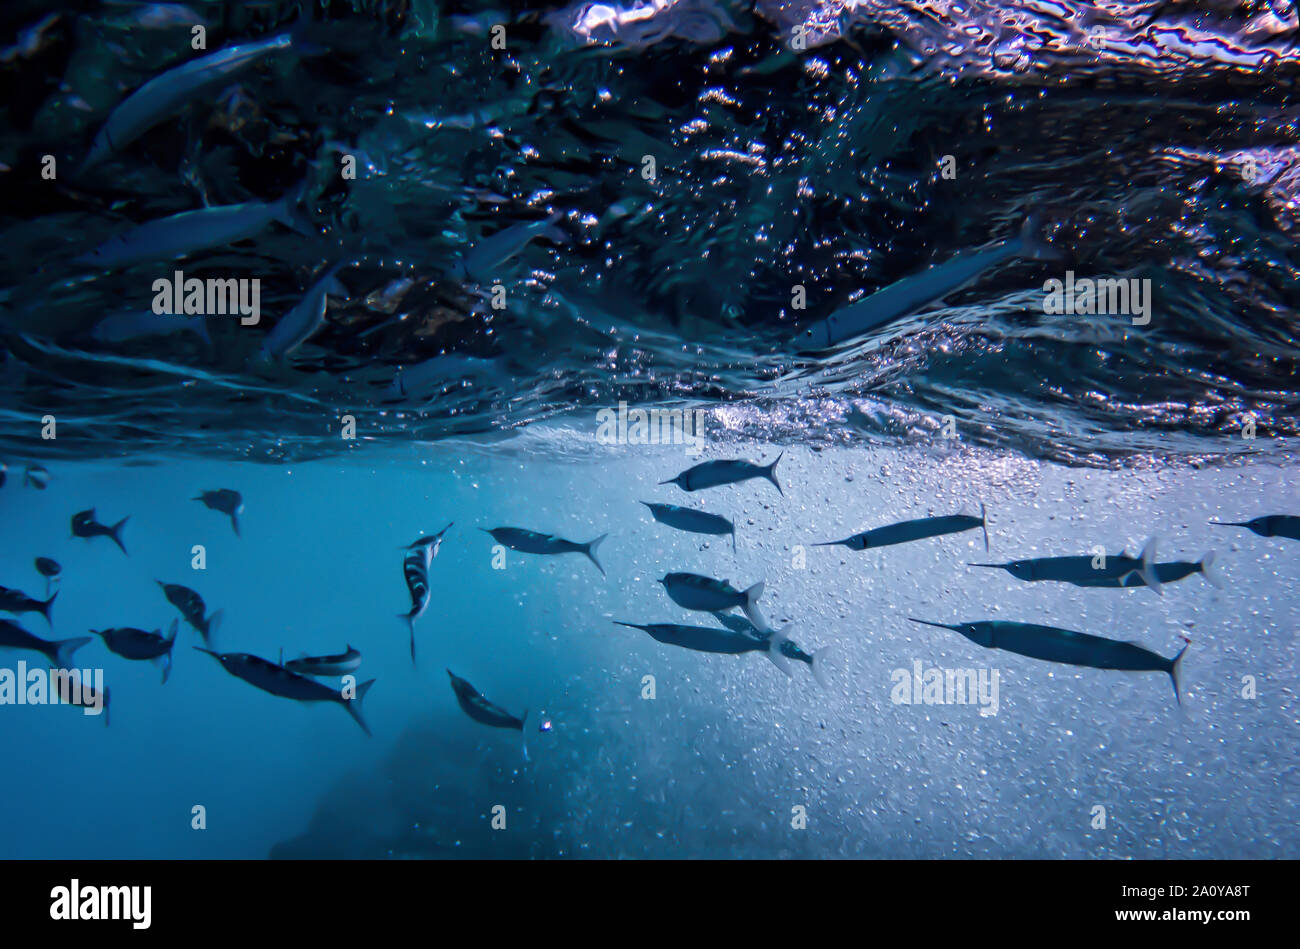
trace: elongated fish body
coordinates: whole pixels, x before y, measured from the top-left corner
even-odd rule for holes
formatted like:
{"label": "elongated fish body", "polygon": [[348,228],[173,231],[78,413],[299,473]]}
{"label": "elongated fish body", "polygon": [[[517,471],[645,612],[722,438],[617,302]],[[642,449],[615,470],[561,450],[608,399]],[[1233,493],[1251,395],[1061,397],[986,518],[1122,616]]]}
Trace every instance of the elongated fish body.
{"label": "elongated fish body", "polygon": [[1286,515],[1268,515],[1255,518],[1245,522],[1223,522],[1211,521],[1210,523],[1217,526],[1235,526],[1245,528],[1260,536],[1267,537],[1283,537],[1300,541],[1300,516]]}
{"label": "elongated fish body", "polygon": [[736,655],[748,652],[768,652],[768,641],[760,637],[726,628],[689,626],[676,624],[639,624],[614,621],[619,625],[642,630],[661,643],[701,652]]}
{"label": "elongated fish body", "polygon": [[167,71],[146,82],[118,105],[95,137],[90,150],[77,173],[79,176],[112,154],[121,150],[155,125],[174,115],[190,100],[213,91],[228,83],[234,76],[269,54],[292,48],[294,41],[294,34],[284,33],[261,40],[232,46],[197,58]]}
{"label": "elongated fish body", "polygon": [[71,531],[74,536],[86,539],[102,536],[111,538],[125,555],[127,551],[121,538],[121,533],[130,516],[126,517],[111,527],[99,523],[95,518],[95,508],[73,514],[71,521]]}
{"label": "elongated fish body", "polygon": [[1055,627],[1014,622],[986,621],[952,625],[912,619],[916,623],[954,630],[978,645],[1012,652],[1028,657],[1057,663],[1102,669],[1133,671],[1161,671],[1170,675],[1177,699],[1180,703],[1180,663],[1187,646],[1171,659],[1165,658],[1133,642],[1125,642]]}
{"label": "elongated fish body", "polygon": [[457,277],[482,282],[497,278],[493,270],[522,250],[529,241],[541,237],[546,237],[558,243],[567,242],[567,234],[556,225],[561,216],[557,211],[544,220],[513,225],[477,242],[464,259],[455,266]]}
{"label": "elongated fish body", "polygon": [[284,664],[285,668],[294,673],[311,676],[340,676],[355,671],[361,664],[361,655],[358,650],[348,645],[342,654],[319,656],[303,656]]}
{"label": "elongated fish body", "polygon": [[73,657],[76,651],[91,641],[91,637],[80,637],[51,641],[44,640],[31,634],[18,624],[6,619],[0,619],[0,648],[33,651],[45,656],[54,668],[63,669],[72,668]]}
{"label": "elongated fish body", "polygon": [[240,536],[238,516],[242,513],[244,506],[241,494],[237,491],[230,489],[218,489],[216,490],[205,490],[192,500],[201,501],[207,508],[229,515],[235,535]]}
{"label": "elongated fish body", "polygon": [[336,276],[346,260],[333,265],[311,286],[297,305],[280,319],[265,339],[256,357],[261,363],[282,359],[317,332],[323,326],[329,294],[347,297],[348,293]]}
{"label": "elongated fish body", "polygon": [[743,591],[736,590],[729,582],[691,573],[677,572],[668,574],[659,581],[674,602],[686,609],[716,613],[738,607],[764,634],[771,631],[758,609],[757,603],[763,592],[765,584],[761,581]]}
{"label": "elongated fish body", "polygon": [[671,479],[659,483],[666,484],[672,483],[689,492],[724,485],[738,483],[755,478],[763,478],[771,482],[783,496],[783,491],[775,475],[776,466],[783,456],[783,451],[770,465],[762,466],[743,460],[715,460],[701,463],[690,468]]}
{"label": "elongated fish body", "polygon": [[74,263],[95,268],[118,268],[144,262],[175,259],[214,247],[223,246],[255,236],[277,221],[303,233],[311,227],[300,218],[297,207],[304,189],[301,185],[274,202],[251,201],[240,204],[205,208],[183,212],[137,225],[111,238],[93,250],[75,259]]}
{"label": "elongated fish body", "polygon": [[521,552],[543,555],[555,555],[567,553],[580,553],[587,557],[600,571],[603,577],[607,574],[595,556],[595,551],[608,535],[603,534],[587,543],[577,543],[552,535],[515,527],[499,527],[494,529],[485,529],[498,543]]}
{"label": "elongated fish body", "polygon": [[615,621],[618,625],[641,630],[660,643],[699,652],[730,655],[738,655],[750,652],[757,652],[763,654],[787,675],[792,675],[784,648],[786,641],[782,634],[774,633],[767,636],[755,635],[729,628],[699,627],[676,624],[638,624]]}
{"label": "elongated fish body", "polygon": [[1125,553],[1107,557],[1099,565],[1093,556],[1070,556],[1023,559],[1000,564],[979,563],[969,565],[1004,569],[1018,579],[1029,582],[1044,581],[1066,582],[1079,586],[1106,586],[1149,585],[1158,590],[1163,579],[1156,570],[1156,538],[1147,541],[1140,558],[1134,558]]}
{"label": "elongated fish body", "polygon": [[21,591],[0,586],[0,611],[18,615],[30,612],[38,612],[44,617],[48,625],[52,626],[51,615],[52,606],[58,594],[56,593],[43,601],[31,597]]}
{"label": "elongated fish body", "polygon": [[724,517],[706,512],[674,505],[646,502],[641,502],[648,508],[656,521],[682,531],[711,535],[731,535],[732,539],[733,553],[735,549],[735,531],[734,524]]}
{"label": "elongated fish body", "polygon": [[804,328],[795,338],[801,349],[814,351],[825,349],[859,336],[909,315],[955,291],[989,270],[1020,257],[1040,258],[1054,255],[1037,237],[1037,224],[1031,216],[1023,225],[1019,236],[1001,242],[982,250],[962,252],[945,262],[904,278]]}
{"label": "elongated fish body", "polygon": [[180,621],[173,620],[168,637],[164,638],[159,631],[150,632],[135,628],[116,628],[104,630],[90,630],[94,634],[100,636],[109,650],[117,655],[130,660],[159,662],[162,669],[162,683],[166,683],[170,674],[173,651]]}
{"label": "elongated fish body", "polygon": [[183,619],[203,638],[204,642],[210,645],[212,637],[215,633],[222,617],[222,611],[218,610],[209,615],[205,615],[206,608],[202,597],[190,588],[177,584],[172,584],[156,581],[169,602],[180,611]]}
{"label": "elongated fish body", "polygon": [[220,653],[195,646],[194,649],[214,657],[228,673],[270,694],[303,702],[325,701],[339,704],[351,715],[368,737],[371,733],[362,716],[362,701],[375,680],[371,679],[357,686],[354,699],[346,699],[339,690],[293,672],[282,666],[251,654],[241,653]]}
{"label": "elongated fish body", "polygon": [[412,604],[408,613],[399,614],[399,618],[404,619],[408,624],[410,639],[410,649],[413,666],[415,661],[414,621],[423,615],[429,605],[431,593],[428,578],[428,571],[433,558],[436,545],[428,544],[408,550],[403,559],[403,573]]}
{"label": "elongated fish body", "polygon": [[985,543],[988,550],[988,537],[983,505],[980,518],[968,515],[959,515],[914,519],[859,533],[838,541],[819,543],[814,546],[842,545],[857,551],[905,543],[928,538],[980,528],[984,529]]}
{"label": "elongated fish body", "polygon": [[100,320],[90,331],[90,337],[100,343],[113,344],[143,337],[166,335],[184,331],[192,332],[200,337],[209,347],[212,343],[205,317],[162,314],[155,314],[150,309],[113,314]]}
{"label": "elongated fish body", "polygon": [[528,712],[525,710],[521,717],[516,717],[484,697],[466,680],[457,676],[448,669],[447,671],[457,702],[465,713],[476,722],[494,727],[514,729],[523,733]]}

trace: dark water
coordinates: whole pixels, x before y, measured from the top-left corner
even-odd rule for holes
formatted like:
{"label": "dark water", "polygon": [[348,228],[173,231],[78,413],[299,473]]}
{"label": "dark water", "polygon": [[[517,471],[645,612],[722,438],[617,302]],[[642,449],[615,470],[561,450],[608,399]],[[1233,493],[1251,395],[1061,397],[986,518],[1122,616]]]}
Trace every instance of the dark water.
{"label": "dark water", "polygon": [[[170,678],[91,643],[77,659],[105,669],[111,727],[67,708],[0,706],[3,750],[46,776],[9,787],[5,856],[1296,856],[1295,542],[1207,524],[1300,512],[1296,489],[1300,28],[1294,3],[1136,4],[1114,11],[1067,3],[670,4],[475,7],[428,1],[384,4],[198,3],[8,3],[0,14],[0,236],[0,456],[8,465],[1,584],[44,595],[34,556],[63,565],[51,627],[35,613],[12,617],[35,635],[61,639],[114,625],[166,630],[175,615],[154,580],[188,584],[224,616],[212,648],[267,657],[360,649],[369,741],[342,710],[270,697],[225,674],[183,623]],[[764,616],[828,663],[826,688],[797,661],[790,679],[760,655],[714,656],[673,648],[613,622],[701,624],[655,582],[678,570],[764,586]],[[1167,658],[1191,638],[1181,705],[1164,674],[1088,670],[995,651],[906,619],[1031,621],[1136,642]],[[966,563],[1139,550],[1154,535],[1163,561],[1212,562],[1221,587],[1196,574],[1155,591],[1022,582]],[[1000,672],[999,709],[899,704],[893,672],[916,664]],[[176,270],[188,278],[258,282],[258,316],[145,314]],[[991,552],[978,531],[863,553],[810,545],[909,518],[972,512],[987,506]],[[701,413],[702,451],[606,436],[600,422],[620,405]],[[186,62],[285,40],[154,114],[127,137],[122,102],[159,75],[149,103],[184,85]],[[244,218],[292,194],[282,214],[228,240],[202,239],[222,212],[199,214],[125,263],[94,250],[145,243],[135,226],[226,205]],[[776,459],[783,493],[761,479],[690,495],[661,482],[704,458]],[[450,522],[409,659],[401,546]],[[509,524],[602,544],[599,561],[498,551],[484,529]],[[691,505],[732,519],[738,545],[654,524],[639,500]],[[475,724],[455,705],[445,666],[526,722],[523,733]],[[886,287],[864,310],[879,317],[915,288],[887,322],[816,348],[807,331]],[[1123,280],[1125,304],[1053,310],[1051,286]],[[68,518],[92,505],[105,525],[127,516],[126,557],[107,539],[68,538]],[[215,487],[242,493],[241,532],[191,498]],[[294,346],[279,341],[330,271],[338,277]],[[56,829],[20,818],[54,806],[71,816]],[[29,463],[50,470],[46,488],[23,484]],[[118,141],[88,164],[105,123]]]}

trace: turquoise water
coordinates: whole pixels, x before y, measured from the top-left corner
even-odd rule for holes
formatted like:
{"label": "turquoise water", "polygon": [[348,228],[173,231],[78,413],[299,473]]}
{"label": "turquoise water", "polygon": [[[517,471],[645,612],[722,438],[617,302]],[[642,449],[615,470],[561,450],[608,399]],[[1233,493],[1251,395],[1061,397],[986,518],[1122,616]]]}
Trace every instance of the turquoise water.
{"label": "turquoise water", "polygon": [[[165,629],[175,614],[153,580],[186,583],[224,613],[215,648],[276,657],[360,649],[359,679],[378,679],[364,706],[371,740],[338,708],[271,697],[226,674],[182,628],[170,681],[160,685],[158,668],[87,645],[78,662],[105,668],[112,724],[69,707],[4,707],[0,746],[13,767],[0,850],[7,857],[536,856],[844,856],[1295,857],[1297,850],[1296,562],[1293,543],[1206,524],[1297,504],[1288,470],[1267,464],[1107,473],[970,450],[787,450],[779,469],[785,498],[762,480],[706,491],[707,507],[733,516],[739,543],[678,533],[651,521],[639,499],[683,502],[680,490],[656,484],[694,462],[680,447],[599,445],[578,425],[489,445],[458,442],[275,467],[173,460],[145,467],[56,463],[43,493],[11,479],[0,493],[9,536],[0,571],[38,593],[31,554],[51,555],[65,567],[53,616],[56,638],[113,624]],[[694,623],[654,581],[672,569],[765,584],[763,614],[808,650],[830,647],[826,690],[798,663],[790,679],[760,655],[704,655],[666,646],[611,621]],[[980,648],[954,633],[907,623],[908,615],[944,622],[1013,618],[1135,640],[1166,656],[1190,637],[1181,707],[1165,674],[1076,669]],[[1162,560],[1196,560],[1213,547],[1224,588],[1193,576],[1155,592],[1030,584],[964,562],[1139,547],[1158,534]],[[922,666],[998,670],[1001,685],[996,715],[972,705],[896,705],[892,672]],[[896,520],[972,509],[979,500],[989,508],[991,557],[978,530],[878,551],[799,547]],[[539,557],[510,552],[495,570],[492,538],[477,529],[517,523],[582,540],[610,531],[600,553],[608,580],[581,556]],[[418,666],[408,655],[400,545],[454,521],[430,572],[432,605],[417,624]],[[515,714],[530,708],[525,761],[517,732],[472,723],[455,704],[445,666]],[[68,538],[67,516],[93,504],[105,522],[128,516],[126,557],[107,540]],[[242,535],[190,497],[218,485],[243,492]],[[774,458],[775,447],[710,441],[705,456]],[[206,547],[206,570],[190,568],[193,544]],[[806,807],[807,829],[790,827],[794,806]],[[1242,676],[1256,678],[1257,698],[1242,698]],[[493,806],[505,807],[506,829],[491,828]],[[194,805],[206,808],[206,830],[192,828]],[[1096,805],[1106,808],[1107,828],[1093,828]],[[655,698],[643,698],[645,675],[655,677]],[[26,628],[48,633],[33,613]]]}

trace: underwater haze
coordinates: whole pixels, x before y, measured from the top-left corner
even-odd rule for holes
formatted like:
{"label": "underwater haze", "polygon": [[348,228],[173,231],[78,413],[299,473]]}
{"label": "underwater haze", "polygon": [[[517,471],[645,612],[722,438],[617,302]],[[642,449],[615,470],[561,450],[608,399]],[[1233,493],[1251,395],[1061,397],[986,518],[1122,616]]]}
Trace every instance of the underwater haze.
{"label": "underwater haze", "polygon": [[0,15],[0,512],[0,752],[9,763],[0,858],[1273,858],[1300,857],[1298,668],[1300,321],[1300,20],[1293,2],[1091,4],[658,0],[619,4],[503,2],[46,3],[14,0]]}

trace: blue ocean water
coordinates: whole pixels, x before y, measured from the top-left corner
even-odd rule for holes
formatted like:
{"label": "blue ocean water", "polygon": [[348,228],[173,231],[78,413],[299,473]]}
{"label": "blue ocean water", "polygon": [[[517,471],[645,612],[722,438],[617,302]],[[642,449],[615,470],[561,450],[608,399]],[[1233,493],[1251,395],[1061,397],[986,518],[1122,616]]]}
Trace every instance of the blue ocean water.
{"label": "blue ocean water", "polygon": [[[0,488],[2,604],[47,594],[35,557],[60,564],[49,624],[35,611],[0,616],[47,640],[123,626],[166,634],[177,615],[158,582],[188,586],[220,617],[208,649],[261,657],[266,675],[301,656],[361,652],[355,679],[325,679],[341,702],[278,698],[229,673],[181,621],[171,671],[113,654],[98,637],[75,653],[78,667],[103,673],[109,711],[4,702],[5,672],[38,653],[0,650],[0,752],[10,764],[0,857],[823,857],[1292,858],[1297,857],[1296,539],[1211,523],[1295,516],[1300,284],[1300,24],[1294,3],[1136,4],[799,0],[477,4],[444,0],[64,4],[17,0],[0,9]],[[766,631],[683,607],[660,581],[682,571],[751,590]],[[989,564],[1063,555],[1133,564],[1121,588],[1026,581]],[[913,519],[963,515],[961,530],[877,550],[821,545]],[[606,430],[604,419],[633,410],[700,419],[699,447]],[[777,464],[776,475],[689,493],[666,480],[705,460]],[[1042,630],[1018,649],[986,648],[968,623],[1031,623],[1139,645],[1145,653]],[[733,537],[687,533],[655,521],[643,501],[683,505],[730,519]],[[428,605],[411,630],[410,542],[450,526],[427,572]],[[599,549],[542,556],[507,548],[486,531],[522,527]],[[652,623],[724,628],[743,655],[687,650]],[[1127,672],[1024,655],[1079,645],[1150,669]],[[447,673],[471,683],[506,727],[473,720]],[[217,488],[240,493],[240,530],[194,497]],[[88,510],[123,538],[71,536],[72,517]],[[1146,583],[1145,549],[1170,575],[1158,590]]]}
{"label": "blue ocean water", "polygon": [[[165,629],[175,614],[153,581],[186,583],[224,613],[215,648],[268,656],[361,650],[360,679],[378,679],[364,704],[370,739],[339,708],[271,697],[224,673],[184,628],[167,685],[151,663],[124,661],[94,642],[78,659],[106,669],[111,725],[71,707],[4,707],[3,753],[13,765],[1,850],[15,857],[457,856],[1292,857],[1296,854],[1296,564],[1289,541],[1211,527],[1206,522],[1296,504],[1294,482],[1273,465],[1124,472],[1078,470],[985,451],[787,449],[779,469],[785,497],[761,480],[718,489],[713,504],[737,524],[737,553],[726,538],[700,540],[652,522],[640,499],[681,500],[678,489],[657,484],[694,460],[676,446],[602,447],[578,428],[551,428],[498,446],[461,443],[374,453],[372,463],[317,461],[273,467],[167,459],[150,467],[60,463],[45,491],[6,484],[4,575],[39,591],[29,554],[51,555],[65,567],[53,619],[56,637],[116,624]],[[611,621],[691,623],[654,582],[670,569],[765,583],[764,615],[808,650],[827,648],[829,688],[820,688],[802,664],[789,679],[760,655],[705,655],[669,647]],[[956,634],[908,623],[909,615],[945,622],[1013,618],[1135,640],[1165,656],[1190,637],[1181,707],[1165,674],[1085,670],[979,648]],[[964,563],[1139,546],[1158,534],[1163,560],[1197,560],[1214,548],[1224,587],[1193,576],[1154,592],[1026,583]],[[971,508],[977,498],[988,506],[992,554],[977,531],[868,552],[807,546],[883,522]],[[999,706],[898,704],[894,670],[923,667],[997,669]],[[610,531],[600,553],[608,580],[581,556],[533,557],[509,551],[494,570],[494,540],[478,529],[517,522],[582,540]],[[430,571],[431,608],[417,623],[417,665],[408,655],[400,545],[455,520]],[[444,669],[448,667],[515,714],[529,708],[526,762],[517,731],[479,726],[457,708]],[[107,539],[68,538],[67,516],[92,503],[107,521],[129,515],[126,557]],[[238,538],[225,517],[191,500],[198,488],[238,487],[247,504]],[[773,457],[767,445],[721,443],[708,454]],[[206,570],[191,569],[193,545],[206,547]],[[806,808],[807,829],[791,829],[792,807]],[[493,806],[505,807],[506,829],[491,828]],[[193,829],[193,806],[205,808],[206,830]],[[1106,829],[1093,828],[1095,806],[1106,808]],[[644,676],[654,676],[656,697],[644,698]]]}

